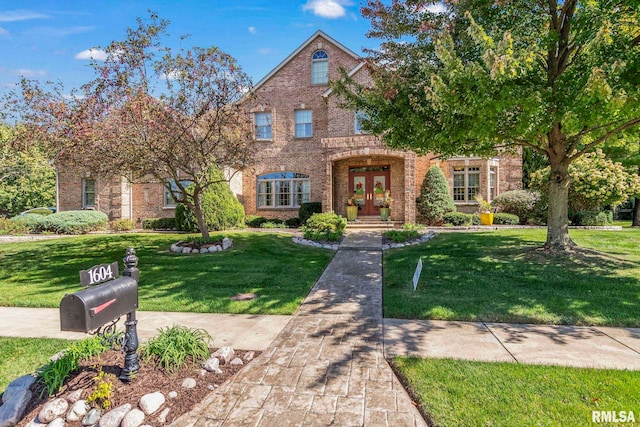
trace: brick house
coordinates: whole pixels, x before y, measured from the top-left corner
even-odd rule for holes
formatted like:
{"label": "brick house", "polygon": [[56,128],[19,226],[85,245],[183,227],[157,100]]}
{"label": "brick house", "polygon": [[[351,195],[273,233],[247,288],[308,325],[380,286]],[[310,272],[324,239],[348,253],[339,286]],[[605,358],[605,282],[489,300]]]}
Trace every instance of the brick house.
{"label": "brick house", "polygon": [[[475,212],[477,206],[472,197],[477,193],[490,200],[501,192],[521,188],[521,156],[485,159],[470,157],[439,159],[434,155],[418,156],[413,152],[386,148],[378,137],[364,133],[359,126],[358,113],[341,108],[329,85],[330,80],[339,78],[341,69],[346,69],[357,82],[366,83],[370,80],[363,60],[355,53],[323,32],[317,31],[254,86],[256,98],[245,106],[254,119],[257,153],[253,166],[235,175],[231,183],[232,188],[244,206],[246,214],[282,219],[296,217],[301,203],[309,201],[321,201],[323,210],[346,215],[346,199],[355,196],[360,207],[359,218],[379,217],[379,191],[389,190],[394,201],[390,219],[400,222],[417,222],[415,201],[426,172],[433,163],[439,165],[447,177],[452,195],[459,211]],[[104,182],[91,177],[90,171],[79,174],[58,170],[58,209],[63,210],[86,208],[98,209],[108,214],[110,219],[127,218],[139,223],[143,218],[172,217],[175,203],[161,182],[131,185],[124,178]]]}

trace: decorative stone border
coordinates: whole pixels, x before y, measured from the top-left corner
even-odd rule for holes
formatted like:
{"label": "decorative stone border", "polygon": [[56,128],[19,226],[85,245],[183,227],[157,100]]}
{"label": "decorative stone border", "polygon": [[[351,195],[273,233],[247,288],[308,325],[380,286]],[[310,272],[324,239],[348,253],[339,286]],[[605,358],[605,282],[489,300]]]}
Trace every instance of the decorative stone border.
{"label": "decorative stone border", "polygon": [[199,254],[212,253],[216,252],[225,251],[231,248],[233,244],[232,240],[226,237],[222,241],[222,245],[213,245],[206,247],[198,249],[193,249],[188,247],[178,246],[180,243],[184,243],[184,241],[180,241],[176,243],[171,245],[170,251],[174,253],[189,254]]}
{"label": "decorative stone border", "polygon": [[436,233],[433,231],[429,231],[428,233],[423,235],[416,240],[400,243],[395,243],[383,244],[382,249],[383,251],[389,249],[401,248],[403,247],[420,244],[425,242],[435,237]]}
{"label": "decorative stone border", "polygon": [[293,238],[292,236],[292,241],[297,244],[314,247],[328,249],[336,251],[339,249],[339,244],[329,244],[325,243],[325,244],[309,240],[303,238],[298,236],[294,236]]}

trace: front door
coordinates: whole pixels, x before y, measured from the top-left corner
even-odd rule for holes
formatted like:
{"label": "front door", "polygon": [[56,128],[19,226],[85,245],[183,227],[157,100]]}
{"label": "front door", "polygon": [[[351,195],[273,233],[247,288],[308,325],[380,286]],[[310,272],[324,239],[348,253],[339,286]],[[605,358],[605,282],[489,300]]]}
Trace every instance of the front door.
{"label": "front door", "polygon": [[350,192],[353,196],[355,204],[359,206],[359,215],[379,215],[379,208],[383,205],[385,191],[390,190],[390,170],[389,166],[369,166],[365,167],[353,167],[349,168],[349,174]]}

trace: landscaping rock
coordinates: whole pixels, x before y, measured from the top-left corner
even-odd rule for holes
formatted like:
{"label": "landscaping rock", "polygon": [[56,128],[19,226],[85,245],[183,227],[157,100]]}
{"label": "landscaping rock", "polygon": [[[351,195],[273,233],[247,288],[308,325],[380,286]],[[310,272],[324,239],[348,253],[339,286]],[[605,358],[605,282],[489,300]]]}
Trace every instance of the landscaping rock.
{"label": "landscaping rock", "polygon": [[0,407],[0,427],[11,427],[21,420],[27,405],[32,397],[32,393],[27,389],[21,388],[20,390],[12,392],[12,396]]}
{"label": "landscaping rock", "polygon": [[137,408],[134,408],[126,414],[122,420],[121,427],[139,427],[144,422],[145,418],[145,413]]}
{"label": "landscaping rock", "polygon": [[38,421],[42,423],[50,423],[50,422],[66,413],[69,407],[69,404],[66,399],[62,398],[57,398],[47,403],[38,414]]}
{"label": "landscaping rock", "polygon": [[25,427],[43,427],[47,426],[47,424],[43,424],[38,422],[37,417],[31,421],[28,423],[27,423]]}
{"label": "landscaping rock", "polygon": [[164,404],[166,400],[164,395],[160,392],[154,392],[142,396],[139,402],[139,406],[146,415],[150,415],[154,413]]}
{"label": "landscaping rock", "polygon": [[119,427],[122,421],[125,416],[131,409],[131,404],[127,403],[116,408],[106,413],[100,418],[99,423],[99,427]]}
{"label": "landscaping rock", "polygon": [[55,419],[46,426],[49,427],[64,427],[66,423],[65,424],[65,419],[61,418],[57,418]]}
{"label": "landscaping rock", "polygon": [[196,385],[197,384],[195,379],[188,377],[190,378],[185,378],[182,383],[182,388],[189,389],[194,388]]}
{"label": "landscaping rock", "polygon": [[203,368],[206,370],[210,372],[215,372],[213,371],[219,370],[219,363],[220,363],[219,359],[215,357],[211,357],[203,364]]}
{"label": "landscaping rock", "polygon": [[255,352],[253,351],[248,351],[244,356],[244,360],[247,362],[249,362],[255,358]]}
{"label": "landscaping rock", "polygon": [[78,421],[84,417],[87,413],[89,411],[90,407],[86,401],[87,400],[78,400],[73,404],[67,413],[66,420],[69,421]]}
{"label": "landscaping rock", "polygon": [[168,393],[168,397],[172,399],[173,399],[177,398],[178,394],[176,391],[171,391]]}
{"label": "landscaping rock", "polygon": [[28,390],[31,385],[35,382],[35,377],[31,375],[25,375],[12,381],[6,388],[2,396],[2,402],[5,403],[11,399],[13,394],[17,393],[21,390]]}
{"label": "landscaping rock", "polygon": [[215,252],[217,251],[216,246],[211,246],[208,248],[208,252],[211,253]]}
{"label": "landscaping rock", "polygon": [[233,348],[228,346],[227,346],[219,348],[216,352],[212,353],[212,357],[218,357],[223,364],[226,364],[230,362],[235,356],[235,352]]}
{"label": "landscaping rock", "polygon": [[92,426],[96,424],[100,418],[101,414],[100,410],[93,408],[87,414],[83,419],[82,421],[82,425],[85,426]]}
{"label": "landscaping rock", "polygon": [[157,418],[158,422],[163,425],[167,423],[166,422],[168,415],[170,412],[170,408],[164,408],[160,413]]}
{"label": "landscaping rock", "polygon": [[83,389],[79,389],[74,391],[67,396],[66,395],[66,400],[71,404],[73,404],[80,400],[84,391]]}
{"label": "landscaping rock", "polygon": [[201,248],[199,252],[202,254],[208,253],[208,249],[206,248]]}
{"label": "landscaping rock", "polygon": [[230,363],[230,365],[244,365],[244,363],[240,358],[236,357]]}
{"label": "landscaping rock", "polygon": [[224,237],[226,238],[223,238],[222,245],[223,250],[226,250],[232,247],[232,241],[228,237]]}
{"label": "landscaping rock", "polygon": [[219,252],[223,250],[223,247],[220,245],[215,245],[216,251]]}

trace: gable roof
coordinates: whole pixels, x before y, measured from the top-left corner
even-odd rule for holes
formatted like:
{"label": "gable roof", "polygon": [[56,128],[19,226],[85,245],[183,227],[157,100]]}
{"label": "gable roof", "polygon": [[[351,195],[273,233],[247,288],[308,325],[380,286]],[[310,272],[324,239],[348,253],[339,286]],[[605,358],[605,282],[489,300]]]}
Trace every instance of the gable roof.
{"label": "gable roof", "polygon": [[339,48],[346,53],[356,59],[362,59],[359,55],[346,47],[341,43],[329,36],[321,30],[318,30],[293,52],[289,55],[278,65],[256,84],[253,89],[256,90],[274,75],[299,53],[309,45],[318,37],[322,37]]}

